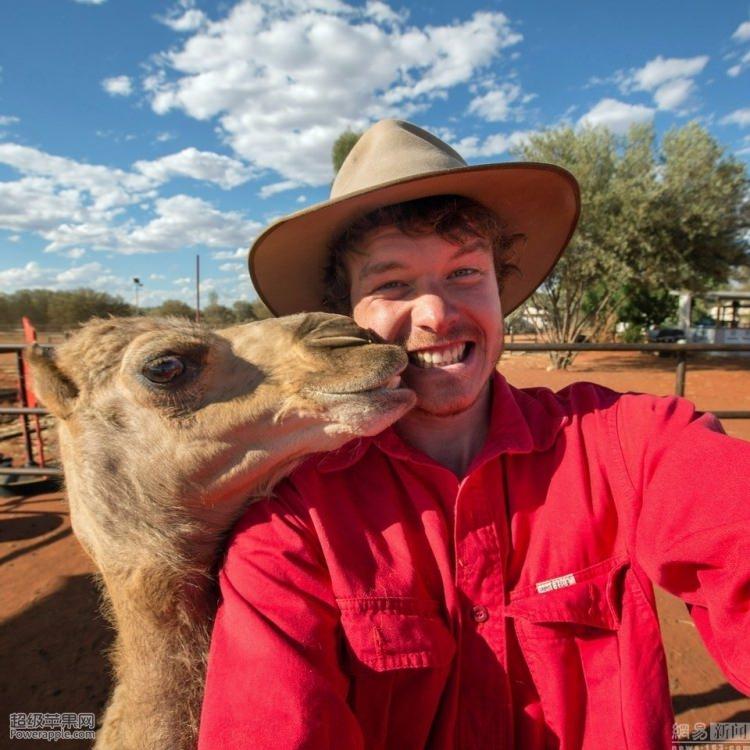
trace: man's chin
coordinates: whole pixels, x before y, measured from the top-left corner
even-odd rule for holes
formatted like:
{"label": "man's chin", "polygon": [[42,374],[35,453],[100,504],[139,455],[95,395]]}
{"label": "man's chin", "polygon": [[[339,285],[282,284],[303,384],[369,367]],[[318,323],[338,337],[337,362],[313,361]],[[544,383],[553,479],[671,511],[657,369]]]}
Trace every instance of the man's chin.
{"label": "man's chin", "polygon": [[441,396],[426,396],[418,394],[417,402],[411,413],[415,413],[437,418],[447,418],[457,416],[471,410],[483,394],[484,389],[480,389],[477,393],[467,394],[453,394]]}

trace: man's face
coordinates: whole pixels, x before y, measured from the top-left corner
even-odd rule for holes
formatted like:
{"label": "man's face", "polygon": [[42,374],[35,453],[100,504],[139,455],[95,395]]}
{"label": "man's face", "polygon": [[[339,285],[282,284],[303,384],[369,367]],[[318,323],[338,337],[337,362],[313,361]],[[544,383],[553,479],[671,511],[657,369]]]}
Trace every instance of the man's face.
{"label": "man's face", "polygon": [[502,314],[492,255],[487,241],[472,236],[457,246],[435,234],[413,237],[407,236],[394,227],[383,227],[371,232],[347,259],[351,288],[352,315],[358,325],[373,330],[388,342],[403,345],[409,354],[409,364],[402,377],[405,385],[417,392],[417,409],[439,416],[447,416],[464,411],[475,403],[485,387],[502,351],[503,335]]}

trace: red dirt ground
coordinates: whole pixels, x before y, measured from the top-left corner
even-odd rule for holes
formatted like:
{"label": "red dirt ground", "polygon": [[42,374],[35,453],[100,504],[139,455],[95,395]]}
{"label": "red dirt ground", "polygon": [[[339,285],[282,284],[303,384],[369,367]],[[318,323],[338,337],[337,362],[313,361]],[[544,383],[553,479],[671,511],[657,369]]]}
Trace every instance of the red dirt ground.
{"label": "red dirt ground", "polygon": [[[60,493],[24,498],[0,498],[0,655],[0,722],[11,712],[94,712],[99,720],[110,687],[105,651],[111,643],[111,633],[98,612],[96,588],[91,578],[92,566],[71,533],[67,504]],[[683,604],[666,594],[658,595],[674,705],[680,723],[731,721],[750,721],[750,700],[732,689],[707,654]],[[558,389],[576,380],[591,380],[617,389],[669,394],[674,389],[674,360],[637,354],[619,355],[583,353],[568,372],[547,371],[546,355],[505,355],[500,370],[516,386],[545,385]],[[686,395],[702,409],[750,409],[750,360],[703,359],[689,363]],[[750,421],[725,421],[725,429],[733,435],[750,441]],[[29,740],[8,744],[6,727],[0,727],[0,747],[33,748]],[[88,742],[64,741],[64,748],[88,748]],[[9,453],[8,443],[0,443],[0,452]],[[18,444],[11,453],[21,456]]]}

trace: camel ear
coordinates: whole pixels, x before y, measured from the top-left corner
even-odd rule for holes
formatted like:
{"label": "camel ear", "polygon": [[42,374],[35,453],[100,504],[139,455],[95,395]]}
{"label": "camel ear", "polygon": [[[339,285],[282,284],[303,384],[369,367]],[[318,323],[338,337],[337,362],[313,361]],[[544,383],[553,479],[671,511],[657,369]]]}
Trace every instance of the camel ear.
{"label": "camel ear", "polygon": [[34,391],[40,400],[57,418],[64,419],[70,416],[75,406],[78,394],[78,390],[76,386],[59,368],[50,354],[37,344],[33,344],[26,351],[27,360],[31,368]]}

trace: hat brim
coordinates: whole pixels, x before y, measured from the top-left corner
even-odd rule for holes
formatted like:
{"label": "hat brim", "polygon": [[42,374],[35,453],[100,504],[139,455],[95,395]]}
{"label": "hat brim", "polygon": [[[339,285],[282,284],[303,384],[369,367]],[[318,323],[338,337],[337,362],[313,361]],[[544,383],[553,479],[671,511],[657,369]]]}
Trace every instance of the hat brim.
{"label": "hat brim", "polygon": [[548,276],[571,238],[580,215],[580,193],[577,181],[566,169],[553,165],[528,162],[472,166],[424,174],[381,185],[304,209],[271,225],[253,242],[248,259],[252,282],[261,299],[275,315],[322,311],[324,270],[330,250],[330,243],[356,219],[380,207],[434,195],[455,194],[471,198],[491,210],[499,217],[508,233],[525,236],[513,260],[519,272],[509,277],[501,294],[502,309],[506,315],[522,304]]}

